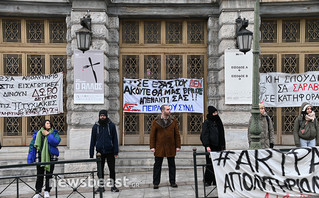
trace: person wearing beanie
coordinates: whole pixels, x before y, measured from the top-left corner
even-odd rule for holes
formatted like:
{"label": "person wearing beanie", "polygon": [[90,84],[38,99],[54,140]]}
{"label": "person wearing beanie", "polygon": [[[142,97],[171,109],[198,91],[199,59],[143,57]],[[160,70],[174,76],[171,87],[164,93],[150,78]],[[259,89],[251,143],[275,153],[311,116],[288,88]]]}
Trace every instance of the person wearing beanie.
{"label": "person wearing beanie", "polygon": [[319,144],[319,128],[315,114],[316,113],[312,110],[312,106],[309,103],[305,102],[301,105],[301,115],[300,115],[295,119],[294,126],[294,137],[295,145],[298,147],[311,147],[318,146]]}
{"label": "person wearing beanie", "polygon": [[[259,109],[260,113],[259,118],[259,123],[262,130],[260,135],[261,139],[260,137],[261,148],[265,149],[266,148],[273,148],[274,146],[275,139],[274,136],[274,130],[273,123],[271,119],[267,113],[265,109],[265,108],[264,104],[259,104]],[[251,143],[251,134],[250,127],[248,127],[248,138],[249,146]],[[249,120],[249,126],[251,125],[252,121],[252,115]]]}
{"label": "person wearing beanie", "polygon": [[[102,175],[101,173],[102,178],[99,178],[104,180],[104,173],[105,161],[106,159],[110,173],[110,177],[112,181],[113,186],[111,188],[111,192],[120,192],[115,185],[115,159],[118,155],[119,150],[118,145],[118,139],[115,124],[111,122],[109,118],[106,110],[101,110],[99,113],[99,118],[98,122],[96,122],[92,128],[91,136],[90,149],[89,154],[92,159],[94,155],[94,147],[96,148],[96,152],[101,154],[101,165]],[[106,190],[102,187],[103,183],[102,182],[96,192],[103,192]]]}
{"label": "person wearing beanie", "polygon": [[[218,110],[213,106],[209,106],[208,109],[207,119],[204,122],[202,126],[202,132],[200,138],[201,141],[204,147],[206,152],[219,151],[225,150],[226,148],[224,129],[223,124],[218,114]],[[212,163],[212,160],[210,159],[210,155],[206,155],[206,168],[204,176],[204,180],[205,186],[216,185],[216,181]]]}

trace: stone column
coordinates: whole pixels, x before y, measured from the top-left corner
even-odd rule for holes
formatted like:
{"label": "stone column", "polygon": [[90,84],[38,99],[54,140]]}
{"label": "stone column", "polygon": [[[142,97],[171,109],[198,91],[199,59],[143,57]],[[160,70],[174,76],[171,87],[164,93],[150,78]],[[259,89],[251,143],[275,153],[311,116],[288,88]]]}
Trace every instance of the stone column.
{"label": "stone column", "polygon": [[225,127],[226,139],[226,149],[247,149],[248,147],[247,130],[248,132],[248,123],[250,116],[251,105],[225,105],[225,86],[224,71],[225,67],[224,62],[224,51],[227,49],[236,49],[235,30],[236,25],[235,22],[236,18],[240,15],[241,17],[249,20],[249,24],[248,29],[253,31],[254,25],[254,0],[221,0],[220,3],[220,7],[219,28],[218,37],[219,43],[218,48],[218,52],[219,60],[218,58],[217,68],[221,68],[218,73],[219,85],[218,91],[220,98],[218,101],[218,109],[222,111],[221,118],[223,122]]}
{"label": "stone column", "polygon": [[[89,147],[91,135],[91,129],[93,125],[98,119],[98,112],[102,109],[108,110],[110,119],[118,125],[119,121],[118,114],[119,103],[118,94],[119,86],[118,84],[119,80],[114,80],[114,71],[117,71],[118,65],[116,66],[117,70],[110,66],[109,56],[114,57],[112,48],[112,53],[110,53],[110,48],[109,43],[113,42],[113,40],[118,40],[118,35],[116,36],[109,37],[109,18],[106,12],[107,8],[107,2],[104,0],[73,0],[71,16],[67,17],[67,27],[68,31],[67,36],[68,40],[67,51],[68,60],[67,67],[67,99],[67,108],[68,138],[67,149],[64,154],[64,159],[82,159],[89,158]],[[98,105],[78,104],[74,104],[74,71],[74,50],[77,50],[76,36],[75,32],[81,28],[80,19],[86,14],[88,10],[92,20],[92,44],[90,48],[91,49],[104,51],[104,92],[105,96],[104,100],[104,104]],[[78,167],[72,166],[65,166],[66,172],[75,169],[79,170]],[[114,25],[112,19],[112,28]],[[117,27],[119,27],[118,22],[117,23]],[[118,53],[116,53],[118,58]]]}

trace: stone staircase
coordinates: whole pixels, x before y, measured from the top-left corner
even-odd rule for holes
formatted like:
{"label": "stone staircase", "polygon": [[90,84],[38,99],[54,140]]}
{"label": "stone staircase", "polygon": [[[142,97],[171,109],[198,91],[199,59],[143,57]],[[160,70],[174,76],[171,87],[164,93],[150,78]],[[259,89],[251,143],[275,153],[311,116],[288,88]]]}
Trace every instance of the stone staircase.
{"label": "stone staircase", "polygon": [[[120,146],[120,152],[118,157],[116,160],[116,172],[118,173],[139,172],[152,171],[154,162],[154,155],[150,150],[148,145],[141,145],[133,146],[129,145],[127,146]],[[0,166],[10,165],[15,164],[26,164],[27,162],[28,147],[3,147],[0,151]],[[195,146],[182,146],[181,151],[177,153],[175,161],[178,170],[187,169],[193,169],[193,148],[196,147],[198,152],[204,152],[204,148],[199,145]],[[64,165],[60,164],[56,165],[54,173],[68,171],[66,172],[79,171],[96,170],[96,163],[89,163],[87,164],[70,164]],[[0,177],[8,176],[31,175],[36,175],[36,170],[35,166],[29,166],[21,168],[0,169]],[[88,150],[79,150],[73,154],[72,159],[88,159]],[[59,146],[60,154],[59,161],[64,160],[70,160],[69,155],[64,155],[68,149],[66,146]],[[200,156],[196,163],[204,164],[205,160],[204,156]],[[168,169],[167,162],[164,158],[162,169]],[[0,184],[8,183],[13,180],[6,179],[4,180],[0,180]],[[24,178],[24,181],[35,181],[35,177],[31,178]],[[108,173],[108,170],[105,171]]]}
{"label": "stone staircase", "polygon": [[[0,166],[14,165],[19,164],[27,164],[27,158],[29,147],[3,147],[0,151]],[[0,177],[20,176],[27,175],[35,175],[36,173],[36,166],[25,166],[27,167],[10,168],[0,169]],[[64,166],[59,164],[55,166],[55,171],[60,172],[64,172]],[[66,147],[61,146],[63,147],[59,147],[60,152],[60,156],[59,159],[63,161],[63,155],[66,148]],[[0,184],[3,184],[11,182],[14,179],[0,179]],[[35,177],[26,177],[22,180],[26,182],[32,181],[35,181]]]}
{"label": "stone staircase", "polygon": [[[116,166],[117,172],[137,172],[152,171],[154,162],[154,154],[150,150],[148,145],[146,146],[121,146],[119,155],[116,161]],[[196,147],[198,152],[204,152],[204,148],[198,145],[196,146],[182,146],[181,152],[177,152],[175,159],[176,169],[193,169],[193,148]],[[162,169],[168,169],[167,162],[164,158]],[[201,157],[197,163],[205,163],[204,157]]]}

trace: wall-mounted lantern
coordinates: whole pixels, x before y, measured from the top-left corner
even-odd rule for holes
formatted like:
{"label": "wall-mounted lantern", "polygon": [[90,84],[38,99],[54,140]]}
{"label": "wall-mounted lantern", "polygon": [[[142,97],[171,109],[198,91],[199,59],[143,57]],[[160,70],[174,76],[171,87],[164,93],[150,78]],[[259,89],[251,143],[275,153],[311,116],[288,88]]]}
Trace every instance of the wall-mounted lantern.
{"label": "wall-mounted lantern", "polygon": [[236,20],[236,29],[237,45],[238,49],[245,54],[247,52],[251,50],[251,46],[253,37],[253,33],[245,28],[249,27],[248,26],[248,20],[244,19],[241,19],[240,15]]}
{"label": "wall-mounted lantern", "polygon": [[91,43],[92,36],[91,27],[91,19],[89,14],[86,14],[82,19],[81,17],[81,22],[82,28],[77,31],[76,32],[76,36],[78,49],[82,51],[83,53],[88,50],[89,50]]}

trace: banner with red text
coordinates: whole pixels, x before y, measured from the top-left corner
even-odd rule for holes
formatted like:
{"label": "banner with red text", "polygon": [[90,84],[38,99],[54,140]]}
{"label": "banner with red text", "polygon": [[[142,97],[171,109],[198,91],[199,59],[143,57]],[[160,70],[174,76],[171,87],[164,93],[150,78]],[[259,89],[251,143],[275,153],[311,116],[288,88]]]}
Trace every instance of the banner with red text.
{"label": "banner with red text", "polygon": [[313,72],[300,73],[296,74],[282,73],[275,72],[271,73],[260,73],[260,102],[263,103],[267,107],[300,107],[303,102],[308,102],[314,106],[319,106],[319,71],[311,71]]}
{"label": "banner with red text", "polygon": [[46,75],[26,76],[0,76],[0,117],[11,117],[34,116],[56,114],[63,113],[63,73],[59,73],[55,74]]}
{"label": "banner with red text", "polygon": [[146,113],[160,113],[160,106],[163,104],[168,104],[172,112],[179,112],[200,113],[204,113],[204,98],[203,79],[189,79],[183,78],[167,80],[141,79],[128,79],[124,78],[123,83],[123,112]]}
{"label": "banner with red text", "polygon": [[286,153],[280,151],[275,149],[245,150],[227,150],[219,152],[211,152],[211,157],[216,178],[218,193],[218,197],[227,198],[242,198],[247,197],[270,198],[277,198],[310,197],[319,194],[319,177],[318,173],[319,169],[319,147],[305,147],[293,149]]}

